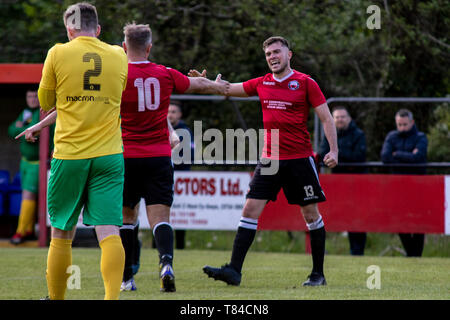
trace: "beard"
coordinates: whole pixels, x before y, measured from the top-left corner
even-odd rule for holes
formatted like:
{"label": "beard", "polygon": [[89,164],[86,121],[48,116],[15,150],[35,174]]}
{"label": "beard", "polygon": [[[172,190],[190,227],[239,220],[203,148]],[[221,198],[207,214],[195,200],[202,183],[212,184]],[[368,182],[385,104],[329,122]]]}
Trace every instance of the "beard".
{"label": "beard", "polygon": [[273,69],[272,66],[269,65],[269,67],[271,70],[273,74],[278,75],[284,73],[288,67],[288,63],[287,62],[282,65],[280,64],[279,68],[276,70]]}

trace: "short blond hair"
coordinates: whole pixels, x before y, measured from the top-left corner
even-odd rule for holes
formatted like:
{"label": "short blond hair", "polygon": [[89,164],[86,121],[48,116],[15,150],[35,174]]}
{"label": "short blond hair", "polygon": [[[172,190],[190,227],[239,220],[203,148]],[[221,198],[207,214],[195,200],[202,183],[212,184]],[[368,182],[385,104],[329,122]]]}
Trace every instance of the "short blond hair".
{"label": "short blond hair", "polygon": [[125,42],[130,49],[140,51],[145,51],[148,45],[152,43],[152,32],[148,24],[137,24],[134,22],[126,24],[123,30],[125,37]]}

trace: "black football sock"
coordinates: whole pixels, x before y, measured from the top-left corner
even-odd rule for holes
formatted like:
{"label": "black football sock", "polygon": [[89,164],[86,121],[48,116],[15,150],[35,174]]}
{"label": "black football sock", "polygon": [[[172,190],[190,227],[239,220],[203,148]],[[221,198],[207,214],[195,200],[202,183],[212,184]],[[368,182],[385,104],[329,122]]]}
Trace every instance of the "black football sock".
{"label": "black football sock", "polygon": [[318,273],[323,275],[323,269],[325,250],[325,245],[326,233],[323,221],[321,216],[319,214],[319,218],[314,222],[307,224],[310,234],[310,241],[312,258],[313,266],[312,272]]}
{"label": "black football sock", "polygon": [[135,249],[134,251],[133,262],[132,260],[133,265],[138,266],[139,266],[140,262],[140,258],[141,244],[138,236],[139,234],[139,222],[138,222],[133,230],[134,232]]}
{"label": "black football sock", "polygon": [[256,233],[257,225],[257,220],[253,219],[247,218],[242,217],[240,221],[239,225],[234,241],[231,259],[230,264],[236,271],[241,272],[245,257],[254,239]]}
{"label": "black football sock", "polygon": [[313,263],[313,271],[323,275],[323,270],[325,250],[325,246],[326,232],[324,227],[314,230],[310,230],[310,235],[311,251]]}
{"label": "black football sock", "polygon": [[172,265],[173,257],[174,249],[173,251],[174,239],[173,230],[170,224],[165,222],[161,222],[155,226],[153,231],[156,247],[158,250],[160,259],[160,263],[164,264],[168,263]]}
{"label": "black football sock", "polygon": [[123,276],[123,281],[127,281],[131,279],[133,275],[133,269],[132,269],[135,247],[135,241],[134,232],[135,226],[132,224],[124,224],[120,229],[120,234],[125,253],[125,264]]}

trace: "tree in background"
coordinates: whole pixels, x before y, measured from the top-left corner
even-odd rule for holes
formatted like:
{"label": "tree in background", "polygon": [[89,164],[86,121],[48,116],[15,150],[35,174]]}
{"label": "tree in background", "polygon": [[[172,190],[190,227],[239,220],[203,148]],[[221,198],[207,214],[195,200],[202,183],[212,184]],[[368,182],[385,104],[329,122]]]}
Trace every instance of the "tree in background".
{"label": "tree in background", "polygon": [[[444,97],[450,93],[449,68],[450,55],[448,39],[450,20],[450,2],[443,0],[362,1],[358,0],[335,1],[239,0],[191,0],[144,1],[96,0],[90,2],[99,7],[99,18],[102,29],[101,39],[110,43],[121,44],[123,37],[122,28],[126,22],[149,23],[154,34],[151,60],[186,72],[192,68],[200,69],[207,68],[210,78],[219,71],[225,79],[235,82],[262,75],[269,72],[263,58],[262,42],[271,35],[281,35],[290,40],[294,55],[290,64],[296,69],[318,79],[326,97],[339,96],[391,96]],[[31,0],[7,0],[0,3],[0,62],[43,62],[48,49],[55,43],[67,41],[62,24],[62,14],[66,7],[75,1]],[[411,104],[374,104],[348,104],[349,110],[366,134],[368,145],[368,160],[377,161],[384,137],[395,126],[392,120],[396,110],[407,106],[414,114],[419,128],[430,134],[438,124],[435,113],[439,106]],[[187,122],[197,119],[204,120],[204,129],[211,127],[222,129],[242,126],[228,103],[208,104],[188,101],[190,112],[187,116]],[[240,103],[241,112],[249,127],[262,128],[260,109],[256,103]],[[377,5],[381,11],[381,29],[367,29],[366,22],[370,15],[366,12],[368,5]],[[435,156],[448,161],[450,154]],[[435,154],[431,152],[429,160],[434,161]],[[434,142],[431,135],[430,146]]]}

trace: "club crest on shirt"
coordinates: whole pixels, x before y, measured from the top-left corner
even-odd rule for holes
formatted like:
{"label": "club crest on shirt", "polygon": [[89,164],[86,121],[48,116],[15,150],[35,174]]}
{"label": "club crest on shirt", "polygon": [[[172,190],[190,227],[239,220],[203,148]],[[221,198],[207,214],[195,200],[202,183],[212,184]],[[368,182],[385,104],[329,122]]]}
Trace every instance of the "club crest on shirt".
{"label": "club crest on shirt", "polygon": [[288,83],[288,88],[291,90],[297,90],[300,86],[299,82],[297,80],[293,80]]}

